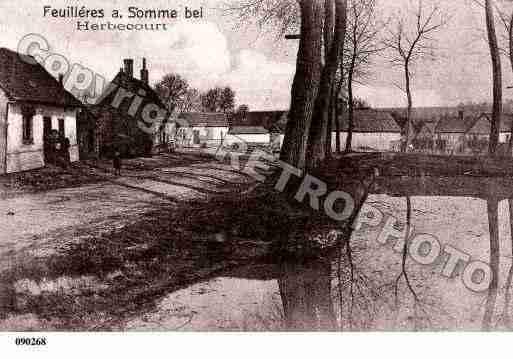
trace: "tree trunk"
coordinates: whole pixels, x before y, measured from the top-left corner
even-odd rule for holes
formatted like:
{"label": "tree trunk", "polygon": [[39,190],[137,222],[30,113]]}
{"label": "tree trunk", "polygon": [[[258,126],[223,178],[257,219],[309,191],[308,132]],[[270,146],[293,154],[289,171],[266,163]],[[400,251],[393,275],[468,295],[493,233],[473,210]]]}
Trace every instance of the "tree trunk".
{"label": "tree trunk", "polygon": [[493,77],[493,102],[492,119],[489,146],[489,151],[490,155],[495,156],[499,140],[499,133],[501,120],[502,106],[502,78],[501,63],[495,27],[493,9],[491,2],[491,0],[486,0],[485,4],[486,22],[489,46],[492,63]]}
{"label": "tree trunk", "polygon": [[341,113],[339,104],[339,100],[343,85],[344,81],[343,60],[340,63],[340,78],[334,98],[335,102],[335,126],[336,140],[335,138],[336,146],[336,151],[339,155],[341,152],[341,137],[340,139],[341,131],[340,121]]}
{"label": "tree trunk", "polygon": [[333,128],[335,118],[334,117],[335,111],[334,107],[336,102],[335,93],[335,86],[332,86],[332,91],[331,91],[329,108],[328,115],[328,124],[326,138],[326,157],[331,159],[333,150],[332,147],[332,138]]}
{"label": "tree trunk", "polygon": [[[513,70],[513,13],[510,18],[509,27],[509,53],[510,63]],[[510,133],[510,137],[508,147],[508,154],[512,156],[513,156],[513,120],[511,123]]]}
{"label": "tree trunk", "polygon": [[409,67],[409,63],[406,61],[405,68],[405,80],[407,100],[407,108],[406,121],[404,130],[406,139],[402,144],[401,152],[407,152],[410,146],[412,140],[411,137],[411,116],[413,104],[412,98],[411,87],[411,79]]}
{"label": "tree trunk", "polygon": [[297,168],[304,169],[306,156],[306,151],[314,107],[318,93],[321,70],[322,34],[322,23],[324,7],[322,0],[300,0],[301,18],[301,36],[297,58],[296,71],[292,87],[290,111],[285,133],[280,159]]}
{"label": "tree trunk", "polygon": [[346,142],[346,146],[345,151],[349,153],[352,149],[352,139],[354,127],[354,105],[353,86],[353,82],[354,70],[356,59],[356,53],[353,54],[348,74],[348,83],[347,81],[348,89],[348,132]]}
{"label": "tree trunk", "polygon": [[483,321],[483,330],[492,330],[494,313],[498,294],[498,280],[500,264],[500,247],[498,223],[498,201],[495,197],[487,200],[487,208],[490,239],[490,262],[489,262],[492,275],[492,279],[488,291],[489,291],[485,305],[485,309]]}
{"label": "tree trunk", "polygon": [[[311,126],[311,131],[308,144],[308,154],[309,160],[307,167],[311,169],[319,166],[326,157],[326,138],[328,127],[329,108],[332,89],[343,49],[343,45],[346,29],[347,7],[347,0],[334,0],[336,17],[334,37],[326,59],[326,64],[322,72],[321,81],[319,90],[315,105],[315,111]],[[329,6],[326,17],[330,17],[329,10]]]}

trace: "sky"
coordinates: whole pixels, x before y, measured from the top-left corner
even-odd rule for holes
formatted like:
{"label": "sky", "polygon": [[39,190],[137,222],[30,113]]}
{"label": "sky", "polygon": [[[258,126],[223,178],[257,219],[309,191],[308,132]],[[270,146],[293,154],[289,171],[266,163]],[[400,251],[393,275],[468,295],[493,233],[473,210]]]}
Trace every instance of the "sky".
{"label": "sky", "polygon": [[[79,63],[93,70],[110,81],[121,67],[123,58],[133,58],[135,62],[135,74],[138,74],[143,57],[147,58],[150,75],[150,82],[154,83],[167,73],[173,72],[181,74],[193,86],[201,90],[216,86],[231,86],[237,94],[237,104],[248,104],[251,110],[287,110],[290,104],[290,89],[294,74],[298,41],[282,39],[274,28],[259,29],[255,24],[238,25],[237,21],[220,10],[221,0],[183,0],[127,1],[115,0],[51,1],[52,8],[65,8],[71,4],[91,8],[104,9],[109,16],[113,9],[120,9],[126,16],[122,19],[88,19],[92,22],[169,23],[167,31],[128,31],[90,32],[76,30],[76,19],[43,17],[43,3],[38,0],[1,0],[0,5],[0,47],[16,49],[21,38],[31,32],[45,37],[50,45],[51,52],[64,55],[70,64]],[[413,94],[415,106],[449,106],[468,101],[489,101],[491,94],[491,69],[488,49],[484,37],[484,11],[471,0],[439,0],[440,5],[451,19],[435,38],[437,50],[435,59],[418,63],[414,69]],[[396,107],[405,105],[404,93],[398,88],[403,84],[400,70],[391,66],[383,53],[374,59],[367,78],[357,85],[356,94],[376,107]],[[137,20],[127,18],[128,5],[144,8],[177,9],[181,12],[185,6],[204,9],[204,17],[200,20],[170,19],[160,20],[155,19]],[[380,17],[395,19],[398,11],[405,11],[410,0],[378,0]],[[510,62],[503,58],[504,86],[513,85]],[[505,99],[512,98],[511,90],[505,89]],[[424,0],[425,6],[430,6],[434,1]],[[498,32],[502,34],[503,28],[497,23]]]}

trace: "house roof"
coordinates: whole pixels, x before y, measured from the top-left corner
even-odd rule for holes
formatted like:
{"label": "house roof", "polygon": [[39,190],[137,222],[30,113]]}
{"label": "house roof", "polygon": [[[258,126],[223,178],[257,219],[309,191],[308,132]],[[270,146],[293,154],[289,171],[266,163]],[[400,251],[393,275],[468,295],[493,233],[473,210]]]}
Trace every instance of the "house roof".
{"label": "house roof", "polygon": [[250,134],[269,134],[269,131],[265,128],[261,126],[233,126],[235,127],[231,127],[228,133],[231,134],[235,135]]}
{"label": "house roof", "polygon": [[229,127],[227,115],[224,113],[215,113],[193,112],[186,113],[181,113],[177,118],[186,122],[191,127]]}
{"label": "house roof", "polygon": [[[397,133],[401,133],[401,128],[391,115],[391,114],[383,111],[371,110],[356,110],[353,115],[353,132],[372,133],[380,132]],[[348,131],[349,125],[346,112],[341,122],[341,131]]]}
{"label": "house roof", "polygon": [[476,119],[475,117],[466,117],[462,119],[458,116],[443,116],[437,124],[435,128],[435,133],[459,133],[463,134],[467,132],[472,126],[475,123]]}
{"label": "house roof", "polygon": [[[165,116],[168,114],[167,109],[155,91],[147,84],[144,81],[131,77],[123,71],[121,69],[108,86],[114,85],[127,91],[136,94],[142,98],[142,101],[138,107],[138,112],[134,115],[129,115],[129,110],[128,106],[132,103],[132,99],[122,101],[122,105],[118,108],[112,106],[113,100],[117,95],[117,88],[112,91],[107,91],[98,99],[97,104],[88,107],[89,111],[95,116],[100,117],[107,112],[112,115],[119,116],[123,118],[132,117],[138,120],[146,120],[142,118],[142,109],[144,109],[146,105],[151,104],[157,105]],[[168,121],[166,116],[162,120],[163,122]]]}
{"label": "house roof", "polygon": [[119,71],[118,73],[112,81],[115,84],[132,93],[137,93],[140,97],[139,91],[144,89],[145,95],[141,97],[143,97],[145,102],[148,103],[150,102],[166,110],[166,107],[161,100],[157,93],[147,84],[143,81],[133,77],[131,77],[123,71]]}
{"label": "house roof", "polygon": [[0,48],[0,88],[4,90],[8,98],[15,101],[24,101],[51,105],[80,107],[81,103],[71,94],[65,90],[63,86],[38,63],[32,64],[27,60],[36,61],[33,57],[19,54],[11,50],[4,48]]}
{"label": "house roof", "polygon": [[[470,130],[474,133],[478,134],[489,134],[491,126],[491,117],[492,117],[491,113],[482,113]],[[501,121],[500,132],[506,133],[510,133],[512,128],[513,120],[513,115],[509,114],[502,114]],[[486,118],[487,121],[478,121]]]}
{"label": "house roof", "polygon": [[284,132],[287,121],[288,111],[251,111],[242,114],[238,113],[233,114],[230,119],[230,126],[251,126],[262,127],[266,129],[271,132]]}

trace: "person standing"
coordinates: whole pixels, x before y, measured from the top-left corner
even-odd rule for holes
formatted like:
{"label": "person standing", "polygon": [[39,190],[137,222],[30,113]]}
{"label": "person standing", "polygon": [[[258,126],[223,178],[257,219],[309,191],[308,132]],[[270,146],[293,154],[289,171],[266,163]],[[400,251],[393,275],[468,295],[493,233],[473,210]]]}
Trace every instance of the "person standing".
{"label": "person standing", "polygon": [[116,151],[114,155],[113,162],[114,172],[115,176],[121,176],[121,155],[119,151]]}

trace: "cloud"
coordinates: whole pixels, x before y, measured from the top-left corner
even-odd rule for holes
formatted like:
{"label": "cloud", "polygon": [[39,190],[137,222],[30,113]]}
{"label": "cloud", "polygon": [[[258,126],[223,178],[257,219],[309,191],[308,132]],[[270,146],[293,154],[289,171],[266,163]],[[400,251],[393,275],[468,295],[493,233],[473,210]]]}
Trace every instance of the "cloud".
{"label": "cloud", "polygon": [[[372,107],[406,107],[406,100],[405,93],[401,90],[397,88],[383,87],[358,86],[355,90],[356,96],[366,100]],[[412,93],[414,107],[419,107],[442,106],[444,103],[436,90],[428,89],[415,89]]]}
{"label": "cloud", "polygon": [[194,87],[204,88],[221,79],[223,75],[230,71],[231,65],[231,58],[227,40],[217,25],[211,22],[201,22],[195,23],[183,21],[173,26],[169,37],[158,52],[158,55],[153,56],[155,64],[163,75],[164,72],[175,72],[179,73],[188,79]]}
{"label": "cloud", "polygon": [[263,54],[252,50],[242,50],[237,56],[235,62],[235,67],[231,73],[227,74],[227,83],[237,91],[237,99],[239,103],[244,103],[249,104],[251,110],[263,110],[286,109],[290,106],[290,90],[295,70],[295,66],[288,63],[284,63],[272,61]]}

